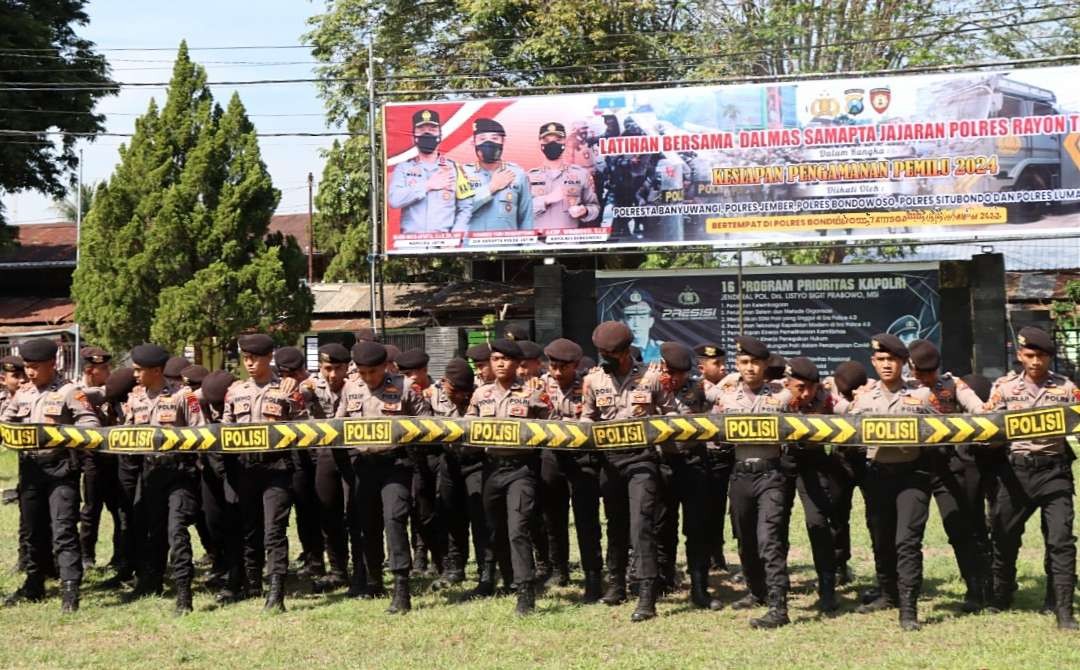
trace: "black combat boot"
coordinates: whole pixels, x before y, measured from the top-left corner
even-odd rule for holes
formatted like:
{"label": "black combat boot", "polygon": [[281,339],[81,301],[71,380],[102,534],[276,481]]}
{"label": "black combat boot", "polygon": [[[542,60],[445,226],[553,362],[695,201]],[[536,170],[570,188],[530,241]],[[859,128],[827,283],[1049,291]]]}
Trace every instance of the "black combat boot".
{"label": "black combat boot", "polygon": [[16,605],[21,602],[39,602],[43,600],[45,596],[44,582],[42,578],[28,575],[23,584],[13,593],[4,599],[3,604],[4,607],[11,607]]}
{"label": "black combat boot", "polygon": [[781,589],[771,589],[768,595],[768,610],[764,616],[750,620],[750,626],[756,629],[768,629],[781,627],[790,623],[787,606],[787,594],[785,590]]}
{"label": "black combat boot", "polygon": [[581,602],[584,604],[594,604],[600,601],[603,594],[602,576],[600,571],[586,571],[584,581],[584,592]]}
{"label": "black combat boot", "polygon": [[625,571],[613,571],[609,576],[609,581],[607,589],[601,599],[604,604],[611,606],[616,606],[625,602],[627,598],[626,579],[626,575]]}
{"label": "black combat boot", "polygon": [[526,580],[518,585],[517,592],[517,600],[515,612],[518,616],[526,616],[533,612],[535,608],[535,590],[534,583]]}
{"label": "black combat boot", "polygon": [[1059,584],[1055,579],[1055,610],[1057,622],[1057,628],[1061,630],[1078,630],[1078,623],[1074,617],[1073,596],[1074,588],[1072,584]]}
{"label": "black combat boot", "polygon": [[569,565],[563,564],[555,567],[551,574],[544,583],[544,588],[564,587],[569,585],[570,581]]}
{"label": "black combat boot", "polygon": [[864,614],[891,609],[897,607],[898,601],[898,595],[896,590],[890,583],[881,588],[878,592],[878,597],[870,601],[866,601],[856,609],[857,613]]}
{"label": "black combat boot", "polygon": [[690,600],[695,607],[717,611],[722,609],[722,603],[717,599],[712,598],[708,589],[708,573],[703,571],[691,572],[691,587]]}
{"label": "black combat boot", "polygon": [[818,586],[819,596],[817,604],[817,608],[820,612],[827,613],[835,612],[838,608],[836,600],[836,579],[835,574],[828,574],[820,576]]}
{"label": "black combat boot", "polygon": [[735,602],[731,605],[732,609],[737,610],[753,609],[765,605],[765,600],[761,598],[752,592],[749,592],[743,597]]}
{"label": "black combat boot", "polygon": [[842,563],[835,569],[835,584],[839,586],[844,586],[851,582],[852,578],[851,572],[847,564],[848,563]]}
{"label": "black combat boot", "polygon": [[985,605],[985,592],[982,580],[977,577],[971,577],[965,580],[966,584],[966,590],[964,600],[961,606],[961,610],[966,613],[976,613],[982,610]]}
{"label": "black combat boot", "polygon": [[64,580],[61,584],[61,594],[62,598],[61,607],[61,613],[73,613],[78,611],[80,603],[80,582],[77,580]]}
{"label": "black combat boot", "polygon": [[917,612],[917,606],[918,592],[914,589],[905,588],[900,590],[899,599],[899,622],[902,629],[906,631],[918,631],[921,627],[918,621]]}
{"label": "black combat boot", "polygon": [[314,579],[312,583],[312,592],[319,594],[332,592],[349,584],[347,576],[343,573],[335,571],[331,571],[330,573],[322,577]]}
{"label": "black combat boot", "polygon": [[631,616],[631,622],[642,622],[656,617],[657,613],[655,607],[658,594],[659,583],[657,579],[641,579],[639,585],[639,598],[635,609]]}
{"label": "black combat boot", "polygon": [[404,614],[411,610],[410,582],[408,572],[403,572],[400,574],[395,574],[394,579],[392,599],[389,606],[386,610],[386,614]]}
{"label": "black combat boot", "polygon": [[258,598],[263,596],[263,577],[261,568],[255,568],[253,569],[247,569],[245,575],[246,581],[244,594],[245,598]]}
{"label": "black combat boot", "polygon": [[384,573],[381,567],[368,571],[367,580],[368,597],[374,599],[384,598],[389,596],[384,584]]}
{"label": "black combat boot", "polygon": [[347,593],[348,598],[361,599],[367,599],[371,598],[368,586],[366,571],[354,569],[348,581],[349,587]]}
{"label": "black combat boot", "polygon": [[162,576],[154,575],[147,576],[138,576],[136,582],[134,589],[123,597],[123,602],[131,602],[146,597],[154,597],[161,596],[163,592]]}
{"label": "black combat boot", "polygon": [[481,563],[479,579],[476,587],[467,593],[465,597],[468,600],[493,597],[495,594],[495,562],[491,561]]}
{"label": "black combat boot", "polygon": [[271,575],[270,577],[266,600],[263,609],[264,613],[279,613],[287,611],[284,603],[285,591],[285,575]]}
{"label": "black combat boot", "polygon": [[183,616],[193,611],[191,580],[182,580],[175,583],[176,597],[175,614],[178,616]]}

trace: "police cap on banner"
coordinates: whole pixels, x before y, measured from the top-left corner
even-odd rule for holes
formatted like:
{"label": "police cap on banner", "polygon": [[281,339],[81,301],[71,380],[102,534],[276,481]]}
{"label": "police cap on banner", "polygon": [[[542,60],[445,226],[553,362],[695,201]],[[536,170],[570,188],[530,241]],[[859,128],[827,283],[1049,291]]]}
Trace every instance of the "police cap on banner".
{"label": "police cap on banner", "polygon": [[550,122],[543,124],[540,128],[538,137],[542,138],[546,135],[555,135],[559,137],[566,138],[566,132],[565,127],[562,123],[556,122]]}
{"label": "police cap on banner", "polygon": [[614,321],[607,321],[598,325],[594,330],[592,336],[592,341],[596,349],[613,352],[619,352],[628,348],[633,340],[633,333],[625,323]]}
{"label": "police cap on banner", "polygon": [[470,391],[475,387],[475,373],[469,365],[467,361],[461,358],[454,358],[447,363],[444,374],[445,379],[453,386],[455,390]]}
{"label": "police cap on banner", "polygon": [[58,347],[55,341],[45,338],[34,338],[21,341],[19,344],[19,355],[23,358],[25,362],[43,362],[55,359]]}
{"label": "police cap on banner", "polygon": [[516,341],[504,339],[497,339],[492,342],[490,346],[493,353],[499,353],[508,358],[514,360],[523,360],[523,353],[521,347]]}
{"label": "police cap on banner", "polygon": [[432,109],[421,109],[414,113],[412,117],[412,123],[414,128],[418,126],[427,124],[439,126],[440,122],[440,118],[438,112]]}
{"label": "police cap on banner", "polygon": [[789,360],[785,370],[786,376],[809,383],[818,383],[820,380],[820,374],[816,365],[808,357],[796,357]]}
{"label": "police cap on banner", "polygon": [[400,371],[407,371],[416,370],[427,367],[430,359],[429,355],[422,348],[413,348],[403,352],[396,357],[395,361]]}
{"label": "police cap on banner", "polygon": [[923,339],[919,339],[911,342],[908,346],[910,363],[916,370],[923,371],[935,371],[939,369],[941,358],[940,353],[936,346],[928,340]]}
{"label": "police cap on banner", "polygon": [[677,342],[669,341],[661,344],[660,349],[661,357],[666,364],[668,369],[677,372],[683,372],[691,370],[694,365],[695,354],[686,346]]}
{"label": "police cap on banner", "polygon": [[491,349],[489,343],[481,343],[472,346],[467,349],[465,353],[467,358],[480,362],[488,361],[490,359]]}
{"label": "police cap on banner", "polygon": [[543,354],[543,349],[537,344],[529,340],[522,340],[517,342],[522,352],[522,360],[530,360],[539,359]]}
{"label": "police cap on banner", "polygon": [[1041,329],[1033,326],[1026,326],[1020,330],[1017,336],[1017,342],[1020,348],[1033,349],[1047,354],[1054,355],[1056,350],[1055,344],[1052,337],[1047,333]]}
{"label": "police cap on banner", "polygon": [[645,289],[634,288],[626,295],[626,299],[622,306],[622,312],[624,317],[638,315],[651,314],[652,310],[652,296]]}
{"label": "police cap on banner", "polygon": [[306,364],[305,356],[297,347],[287,346],[278,349],[274,355],[275,364],[279,370],[286,372],[293,372],[304,368]]}
{"label": "police cap on banner", "polygon": [[549,360],[561,362],[577,362],[581,360],[583,355],[583,350],[577,343],[565,338],[559,338],[549,343],[543,350]]}
{"label": "police cap on banner", "polygon": [[343,345],[339,343],[329,343],[319,347],[318,351],[320,363],[342,364],[350,362],[350,354],[348,349]]}
{"label": "police cap on banner", "polygon": [[907,361],[910,355],[909,350],[900,338],[895,335],[888,333],[880,333],[871,337],[871,348],[874,353],[880,352],[889,354]]}
{"label": "police cap on banner", "polygon": [[380,343],[368,341],[359,341],[352,348],[352,360],[359,366],[376,366],[384,363],[388,361],[388,355],[387,348]]}
{"label": "police cap on banner", "polygon": [[164,368],[170,359],[169,353],[162,347],[158,345],[150,343],[145,343],[132,348],[131,353],[131,359],[134,364],[144,368]]}
{"label": "police cap on banner", "polygon": [[477,118],[473,124],[473,135],[484,133],[495,133],[505,135],[505,130],[501,124],[493,119],[485,118]]}
{"label": "police cap on banner", "polygon": [[735,349],[737,355],[748,355],[755,359],[766,360],[770,357],[770,353],[766,345],[756,338],[749,336],[737,336],[735,339]]}

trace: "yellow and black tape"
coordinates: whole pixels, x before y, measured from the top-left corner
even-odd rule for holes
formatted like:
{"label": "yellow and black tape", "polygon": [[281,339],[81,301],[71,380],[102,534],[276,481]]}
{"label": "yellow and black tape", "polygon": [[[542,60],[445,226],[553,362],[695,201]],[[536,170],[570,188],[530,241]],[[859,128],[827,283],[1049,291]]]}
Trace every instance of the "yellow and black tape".
{"label": "yellow and black tape", "polygon": [[669,442],[707,441],[740,444],[793,442],[845,445],[926,446],[973,443],[1002,443],[1022,439],[1080,437],[1080,404],[977,415],[887,415],[707,414],[684,416],[657,416],[594,423],[501,418],[387,417],[193,427],[118,427],[98,428],[34,424],[0,424],[0,443],[17,450],[60,448],[87,449],[116,453],[189,452],[265,452],[285,449],[336,448],[362,448],[376,451],[400,446],[450,443],[486,447],[574,450],[628,450]]}

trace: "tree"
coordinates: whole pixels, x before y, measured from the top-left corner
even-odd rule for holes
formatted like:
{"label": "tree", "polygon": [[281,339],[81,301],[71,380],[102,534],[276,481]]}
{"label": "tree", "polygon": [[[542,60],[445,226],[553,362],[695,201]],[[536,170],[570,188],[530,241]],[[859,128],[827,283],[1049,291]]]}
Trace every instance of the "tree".
{"label": "tree", "polygon": [[236,93],[224,111],[214,102],[206,83],[205,70],[190,60],[186,45],[181,43],[165,105],[160,111],[152,100],[147,113],[138,120],[130,145],[121,146],[121,162],[111,179],[99,189],[83,230],[81,263],[76,272],[72,291],[77,303],[76,316],[89,339],[119,350],[149,338],[178,350],[186,343],[222,348],[243,331],[270,330],[280,341],[291,341],[309,326],[313,297],[302,281],[306,267],[296,240],[266,234],[279,197],[260,154],[254,127]]}
{"label": "tree", "polygon": [[75,222],[79,220],[79,213],[85,219],[91,208],[93,199],[99,184],[95,183],[86,183],[76,186],[78,190],[77,195],[71,195],[54,200],[53,210],[66,222]]}
{"label": "tree", "polygon": [[[84,0],[37,0],[30,2],[3,0],[0,4],[0,47],[6,67],[0,74],[0,146],[0,193],[35,189],[60,199],[65,193],[64,178],[77,165],[76,135],[66,135],[55,141],[45,132],[94,133],[104,131],[104,116],[93,112],[98,98],[118,92],[109,77],[109,67],[104,57],[94,52],[94,43],[77,36],[74,27],[88,24]],[[9,240],[0,203],[0,249]]]}

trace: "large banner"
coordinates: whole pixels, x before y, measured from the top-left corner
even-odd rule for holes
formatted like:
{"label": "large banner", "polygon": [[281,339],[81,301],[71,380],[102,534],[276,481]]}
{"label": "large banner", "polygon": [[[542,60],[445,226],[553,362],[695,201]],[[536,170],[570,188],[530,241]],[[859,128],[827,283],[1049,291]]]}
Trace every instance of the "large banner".
{"label": "large banner", "polygon": [[385,250],[392,255],[443,252],[536,251],[686,245],[723,247],[802,240],[897,238],[945,238],[1080,234],[1080,86],[1080,66],[1009,71],[742,85],[385,105],[384,117]]}
{"label": "large banner", "polygon": [[[869,366],[869,339],[877,333],[891,332],[906,342],[919,338],[931,340],[940,347],[938,264],[912,263],[883,265],[758,267],[744,269],[741,286],[744,333],[765,341],[772,352],[787,357],[808,356],[824,371],[833,371],[838,363],[854,358]],[[635,334],[634,343],[648,362],[660,359],[660,343],[675,339],[690,346],[713,341],[733,356],[734,339],[739,333],[739,278],[735,270],[694,270],[675,273],[649,271],[597,272],[597,307],[599,320],[623,320]]]}

